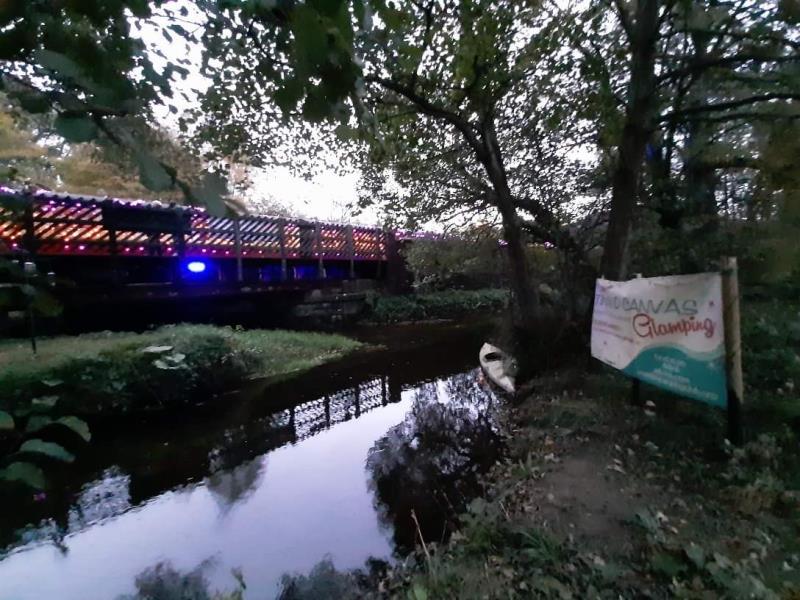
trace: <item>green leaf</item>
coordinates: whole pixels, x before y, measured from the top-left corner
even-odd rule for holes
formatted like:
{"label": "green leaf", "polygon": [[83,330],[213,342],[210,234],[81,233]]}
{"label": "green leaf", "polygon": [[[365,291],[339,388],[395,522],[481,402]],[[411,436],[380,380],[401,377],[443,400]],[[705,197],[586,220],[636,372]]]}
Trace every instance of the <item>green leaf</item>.
{"label": "green leaf", "polygon": [[637,512],[635,516],[635,521],[650,533],[654,533],[658,532],[660,527],[657,519],[648,508],[644,508]]}
{"label": "green leaf", "polygon": [[161,354],[162,353],[167,352],[173,349],[173,346],[164,345],[160,346],[152,345],[154,346],[149,346],[141,349],[140,352],[143,353]]}
{"label": "green leaf", "polygon": [[297,104],[303,94],[303,85],[296,79],[288,79],[273,95],[273,99],[283,113],[289,113]]}
{"label": "green leaf", "polygon": [[71,59],[63,54],[49,50],[44,49],[40,49],[34,52],[34,58],[40,65],[65,77],[76,78],[81,75],[81,67]]}
{"label": "green leaf", "polygon": [[322,93],[318,90],[312,89],[308,94],[303,104],[302,113],[304,117],[312,123],[321,122],[330,113],[331,107]]}
{"label": "green leaf", "polygon": [[39,409],[48,409],[53,408],[58,401],[59,397],[55,395],[50,395],[48,396],[43,396],[31,399],[31,402],[33,406]]}
{"label": "green leaf", "polygon": [[0,470],[0,478],[9,481],[19,481],[35,489],[45,489],[46,484],[44,472],[38,467],[32,464],[24,462],[15,462]]}
{"label": "green leaf", "polygon": [[89,442],[91,439],[91,434],[87,423],[77,417],[71,416],[59,418],[55,423],[62,425],[70,429],[81,437],[85,442]]}
{"label": "green leaf", "polygon": [[650,564],[653,571],[664,575],[667,577],[672,578],[686,569],[685,565],[670,554],[665,552],[659,552],[652,556],[650,560]]}
{"label": "green leaf", "polygon": [[412,592],[411,597],[412,595],[413,600],[427,600],[428,596],[427,590],[421,583],[417,582],[412,586]]}
{"label": "green leaf", "polygon": [[0,411],[0,431],[14,430],[15,425],[14,420],[11,414],[4,411]]}
{"label": "green leaf", "polygon": [[335,129],[335,133],[338,139],[344,142],[352,140],[357,139],[358,135],[358,130],[350,127],[344,124],[339,124]]}
{"label": "green leaf", "polygon": [[97,126],[90,118],[81,116],[74,117],[70,116],[58,115],[55,120],[54,126],[58,134],[65,138],[68,141],[74,143],[81,143],[93,140],[97,135]]}
{"label": "green leaf", "polygon": [[328,55],[327,33],[322,24],[319,13],[312,7],[308,5],[300,5],[292,12],[291,21],[291,28],[295,38],[295,47],[297,62],[297,71],[302,77],[315,72],[317,67],[326,62]]}
{"label": "green leaf", "polygon": [[17,452],[24,453],[22,452],[41,454],[52,458],[66,462],[72,462],[76,457],[58,444],[37,439],[31,439],[23,443]]}
{"label": "green leaf", "polygon": [[705,563],[705,552],[702,547],[694,543],[691,543],[684,547],[685,554],[689,559],[698,569],[702,569]]}
{"label": "green leaf", "polygon": [[136,155],[136,159],[140,172],[140,181],[144,186],[153,191],[164,191],[172,187],[173,183],[173,178],[159,161],[146,151],[139,151]]}
{"label": "green leaf", "polygon": [[44,113],[50,109],[52,105],[50,99],[44,94],[33,92],[22,92],[13,94],[13,97],[16,98],[22,108],[29,113],[36,114]]}
{"label": "green leaf", "polygon": [[55,421],[51,417],[43,415],[34,415],[29,418],[25,430],[26,433],[32,433],[37,431],[49,425]]}
{"label": "green leaf", "polygon": [[155,360],[153,364],[158,368],[164,370],[175,370],[181,368],[180,365],[169,364],[163,360],[159,359]]}

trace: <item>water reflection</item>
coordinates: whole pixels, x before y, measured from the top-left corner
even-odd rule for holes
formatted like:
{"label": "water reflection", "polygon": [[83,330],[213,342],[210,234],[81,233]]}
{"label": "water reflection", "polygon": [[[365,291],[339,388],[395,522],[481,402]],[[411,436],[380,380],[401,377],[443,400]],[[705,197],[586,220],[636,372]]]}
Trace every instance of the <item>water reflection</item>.
{"label": "water reflection", "polygon": [[[28,525],[14,531],[7,550],[23,544],[50,542],[59,547],[64,538],[94,524],[119,515],[163,492],[180,486],[185,482],[202,482],[212,493],[223,511],[229,511],[234,504],[246,499],[262,482],[267,463],[264,455],[284,446],[304,441],[341,423],[355,419],[375,409],[400,400],[400,386],[393,384],[387,376],[372,378],[278,412],[228,427],[210,437],[197,438],[187,440],[178,447],[167,442],[154,444],[158,459],[152,462],[130,462],[130,455],[119,462],[129,467],[127,474],[117,465],[104,469],[97,478],[84,484],[78,494],[64,502],[60,498],[52,497],[53,515],[41,519],[38,525]],[[203,442],[212,446],[200,461],[193,456],[202,450]],[[161,460],[159,454],[172,445],[171,454]],[[3,519],[15,518],[15,514],[4,514]],[[154,455],[153,449],[148,449],[147,454]],[[16,514],[26,517],[24,511]]]}
{"label": "water reflection", "polygon": [[267,462],[266,458],[257,458],[230,469],[219,469],[206,478],[205,482],[223,512],[227,512],[234,504],[247,498],[262,482]]}
{"label": "water reflection", "polygon": [[137,575],[135,579],[136,594],[119,595],[116,600],[242,600],[246,586],[240,573],[234,570],[233,575],[237,582],[237,587],[228,592],[211,591],[207,573],[214,565],[214,560],[210,557],[194,568],[186,572],[179,571],[168,561],[164,561],[147,568]]}
{"label": "water reflection", "polygon": [[[481,443],[492,447],[479,430],[483,411],[493,400],[477,384],[474,372],[459,374],[475,361],[475,344],[461,344],[424,352],[378,355],[372,363],[318,370],[305,380],[276,384],[251,397],[240,398],[212,415],[183,415],[171,422],[156,420],[114,431],[99,428],[92,451],[61,476],[44,502],[15,502],[11,510],[0,511],[0,543],[7,551],[0,563],[0,596],[24,600],[52,597],[63,599],[110,598],[142,591],[139,581],[174,579],[171,567],[155,565],[167,559],[184,575],[211,555],[218,565],[203,572],[213,590],[231,589],[230,568],[242,567],[249,597],[275,597],[284,572],[308,572],[328,552],[339,570],[359,567],[370,556],[390,558],[395,547],[414,543],[405,507],[415,507],[429,538],[439,538],[442,528],[439,517],[445,502],[458,506],[475,479],[472,468],[483,469]],[[417,497],[428,483],[437,493],[435,510],[427,511]],[[377,461],[375,445],[395,448],[401,454],[396,461]],[[406,479],[414,482],[411,490],[397,502],[387,496]],[[467,441],[440,456],[433,456],[452,441]],[[459,471],[467,474],[467,484],[455,483]],[[441,437],[434,435],[437,427],[449,430]],[[364,471],[366,457],[374,470]],[[429,476],[442,475],[433,485]]]}
{"label": "water reflection", "polygon": [[50,543],[64,555],[68,550],[63,540],[69,533],[83,529],[93,524],[122,513],[131,508],[130,495],[130,477],[124,474],[116,467],[110,467],[104,471],[99,478],[83,485],[80,491],[65,513],[56,513],[55,517],[44,518],[38,526],[27,526],[19,530],[17,534],[20,544],[28,544],[45,541]]}
{"label": "water reflection", "polygon": [[392,428],[374,444],[367,458],[367,468],[379,518],[384,526],[393,532],[396,547],[403,552],[413,549],[418,534],[417,523],[423,539],[440,541],[446,538],[454,526],[457,515],[464,511],[468,502],[477,493],[479,475],[487,471],[503,452],[503,442],[493,422],[492,406],[495,401],[493,393],[480,384],[477,370],[451,377],[447,381],[424,384],[416,390],[412,408],[402,423]]}

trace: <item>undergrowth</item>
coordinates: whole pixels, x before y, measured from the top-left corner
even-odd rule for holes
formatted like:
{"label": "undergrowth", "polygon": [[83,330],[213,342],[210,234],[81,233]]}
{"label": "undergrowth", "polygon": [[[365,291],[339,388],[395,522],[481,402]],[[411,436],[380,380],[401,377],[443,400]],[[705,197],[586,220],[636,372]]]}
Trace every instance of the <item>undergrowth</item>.
{"label": "undergrowth", "polygon": [[212,395],[233,388],[249,378],[279,376],[306,369],[340,356],[358,347],[360,343],[341,336],[315,333],[257,330],[248,331],[205,325],[178,325],[164,327],[141,334],[107,332],[40,340],[38,355],[32,355],[26,341],[21,340],[0,342],[0,410],[11,410],[36,398],[59,395],[58,408],[77,414],[101,414],[180,407],[206,399]]}
{"label": "undergrowth", "polygon": [[377,323],[396,323],[401,322],[456,318],[479,312],[498,312],[507,307],[509,302],[509,292],[501,289],[483,289],[481,290],[455,290],[399,296],[379,296],[372,299],[368,317],[370,321]]}

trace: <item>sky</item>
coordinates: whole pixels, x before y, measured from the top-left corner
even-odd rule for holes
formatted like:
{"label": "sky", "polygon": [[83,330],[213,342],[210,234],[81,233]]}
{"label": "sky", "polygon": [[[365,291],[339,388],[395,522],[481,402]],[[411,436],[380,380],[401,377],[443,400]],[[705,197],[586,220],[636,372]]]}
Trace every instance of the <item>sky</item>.
{"label": "sky", "polygon": [[[304,217],[327,221],[345,221],[373,225],[379,224],[379,216],[375,210],[368,210],[356,216],[347,208],[357,203],[359,174],[355,172],[344,175],[331,171],[322,173],[311,181],[292,175],[286,167],[251,169],[252,188],[247,196],[255,198],[263,198],[291,208],[292,212]],[[202,54],[199,45],[192,45],[174,35],[169,43],[161,34],[161,28],[169,22],[169,18],[157,16],[147,22],[141,22],[140,36],[150,47],[159,51],[170,61],[187,56],[196,65],[185,81],[177,80],[174,86],[177,91],[182,91],[191,97],[194,89],[202,89],[208,86],[208,81],[198,72]],[[156,108],[156,116],[164,127],[177,133],[177,117],[164,106]],[[201,17],[189,1],[178,0],[168,5],[173,9],[184,5],[190,11],[186,19],[192,21],[200,21]],[[176,92],[172,103],[180,111],[190,108],[192,104]],[[154,54],[150,55],[157,70],[167,62]]]}

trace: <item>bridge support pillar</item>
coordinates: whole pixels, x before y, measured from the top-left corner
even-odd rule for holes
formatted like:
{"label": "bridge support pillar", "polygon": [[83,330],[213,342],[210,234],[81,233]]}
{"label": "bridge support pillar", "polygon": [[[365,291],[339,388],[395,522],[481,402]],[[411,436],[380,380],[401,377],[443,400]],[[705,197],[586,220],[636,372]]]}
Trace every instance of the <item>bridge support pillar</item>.
{"label": "bridge support pillar", "polygon": [[237,280],[239,283],[243,282],[243,270],[242,255],[241,238],[240,223],[238,217],[236,217],[233,222],[234,230],[234,240],[236,260]]}

